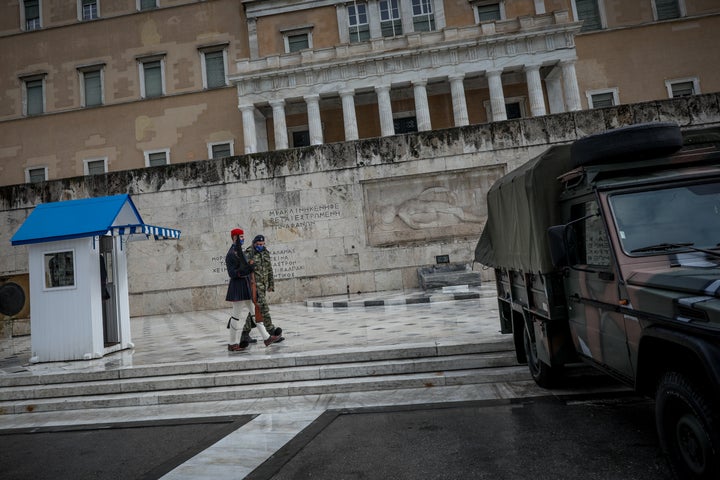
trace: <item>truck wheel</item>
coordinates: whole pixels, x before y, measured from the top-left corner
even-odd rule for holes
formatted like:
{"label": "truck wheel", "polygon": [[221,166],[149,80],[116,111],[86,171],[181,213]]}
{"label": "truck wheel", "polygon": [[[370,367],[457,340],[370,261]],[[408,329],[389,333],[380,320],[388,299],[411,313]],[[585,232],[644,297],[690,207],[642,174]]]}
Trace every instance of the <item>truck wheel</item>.
{"label": "truck wheel", "polygon": [[720,436],[718,416],[709,397],[692,383],[685,375],[677,372],[668,372],[661,378],[656,395],[656,424],[661,445],[668,457],[670,465],[677,477],[684,479],[720,479]]}
{"label": "truck wheel", "polygon": [[538,358],[536,342],[533,334],[530,333],[527,322],[524,322],[523,340],[526,357],[529,369],[532,376],[537,385],[543,388],[552,388],[556,383],[558,375],[554,369]]}

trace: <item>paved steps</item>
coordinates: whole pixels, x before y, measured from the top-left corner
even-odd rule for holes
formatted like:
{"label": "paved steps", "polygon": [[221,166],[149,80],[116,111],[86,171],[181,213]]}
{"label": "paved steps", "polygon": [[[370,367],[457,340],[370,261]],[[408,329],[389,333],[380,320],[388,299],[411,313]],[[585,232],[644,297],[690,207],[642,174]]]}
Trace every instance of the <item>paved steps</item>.
{"label": "paved steps", "polygon": [[382,346],[353,350],[346,349],[263,356],[240,354],[221,361],[167,364],[120,368],[114,370],[9,376],[0,379],[0,414],[9,415],[23,413],[169,404],[371,391],[473,384],[528,379],[527,366],[517,366],[511,338],[480,343],[428,344]]}

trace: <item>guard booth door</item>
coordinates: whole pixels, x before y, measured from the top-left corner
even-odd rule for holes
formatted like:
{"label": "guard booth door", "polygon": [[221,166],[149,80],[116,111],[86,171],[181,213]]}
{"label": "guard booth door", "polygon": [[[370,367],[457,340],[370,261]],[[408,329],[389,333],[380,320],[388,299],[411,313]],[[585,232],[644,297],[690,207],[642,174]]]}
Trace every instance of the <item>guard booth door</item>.
{"label": "guard booth door", "polygon": [[100,258],[101,280],[102,309],[103,321],[103,335],[105,347],[111,346],[120,342],[120,333],[119,320],[117,312],[117,301],[114,238],[111,236],[100,236]]}

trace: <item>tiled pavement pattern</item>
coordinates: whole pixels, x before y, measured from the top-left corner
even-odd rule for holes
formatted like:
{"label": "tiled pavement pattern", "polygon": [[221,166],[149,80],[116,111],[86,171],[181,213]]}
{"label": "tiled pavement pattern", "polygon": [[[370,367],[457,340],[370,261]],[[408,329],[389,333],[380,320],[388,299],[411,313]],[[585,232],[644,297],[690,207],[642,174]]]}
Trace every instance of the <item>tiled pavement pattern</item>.
{"label": "tiled pavement pattern", "polygon": [[[242,353],[229,353],[226,349],[228,335],[226,325],[231,310],[228,304],[217,310],[132,318],[131,325],[135,347],[132,351],[119,352],[98,360],[30,365],[27,361],[30,356],[29,336],[0,341],[0,377],[16,375],[42,375],[60,372],[77,372],[148,366],[181,362],[206,362],[240,355],[245,358],[282,356],[305,352],[339,352],[395,346],[400,350],[406,345],[486,342],[508,337],[500,335],[494,286],[483,286],[461,293],[428,295],[424,292],[394,292],[372,295],[355,295],[310,300],[305,303],[271,305],[273,323],[283,328],[284,342],[265,348],[260,341]],[[97,423],[201,417],[220,415],[260,414],[255,419],[168,474],[167,479],[242,478],[262,463],[326,410],[335,409],[511,398],[548,394],[537,388],[528,376],[527,380],[415,389],[309,395],[298,397],[282,397],[73,411],[41,412],[0,416],[0,429]],[[454,295],[461,295],[464,300],[454,300]],[[428,298],[417,303],[416,298]]]}

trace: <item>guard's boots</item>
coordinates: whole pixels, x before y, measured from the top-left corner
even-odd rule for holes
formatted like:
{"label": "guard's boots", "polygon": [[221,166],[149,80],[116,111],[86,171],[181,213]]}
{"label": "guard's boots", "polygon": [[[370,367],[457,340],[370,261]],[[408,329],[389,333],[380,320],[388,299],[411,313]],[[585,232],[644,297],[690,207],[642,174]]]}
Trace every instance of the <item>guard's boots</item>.
{"label": "guard's boots", "polygon": [[249,332],[245,332],[243,331],[241,335],[240,341],[239,344],[240,348],[247,348],[249,344],[258,341],[256,340],[251,338],[249,334]]}

